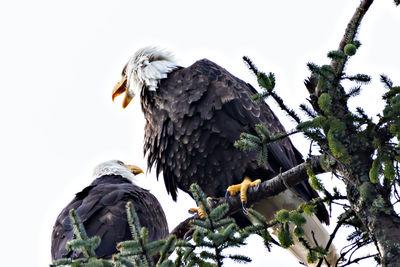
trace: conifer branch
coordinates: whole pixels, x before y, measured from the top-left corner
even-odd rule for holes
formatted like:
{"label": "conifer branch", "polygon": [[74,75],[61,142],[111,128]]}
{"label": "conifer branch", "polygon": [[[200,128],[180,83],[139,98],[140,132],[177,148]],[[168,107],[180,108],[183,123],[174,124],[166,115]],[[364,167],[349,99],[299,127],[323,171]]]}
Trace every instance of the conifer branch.
{"label": "conifer branch", "polygon": [[[223,260],[228,258],[245,263],[251,261],[248,257],[240,255],[224,255],[223,252],[226,248],[243,245],[244,239],[247,238],[248,234],[244,232],[239,233],[239,228],[236,224],[233,219],[225,219],[229,212],[229,208],[227,204],[218,205],[214,208],[210,207],[200,187],[196,184],[191,184],[191,190],[192,194],[195,199],[197,204],[202,210],[205,216],[203,221],[195,217],[190,223],[193,228],[194,226],[193,239],[196,247],[209,247],[214,252],[203,251],[200,253],[200,257],[193,257],[198,261],[203,261],[203,264],[209,263],[209,260],[213,261],[218,267],[223,265]],[[189,264],[194,263],[192,259]],[[194,251],[190,248],[191,253]]]}
{"label": "conifer branch", "polygon": [[[70,219],[72,222],[74,234],[76,238],[75,240],[82,244],[82,245],[78,246],[81,247],[82,253],[83,253],[85,257],[96,257],[96,255],[92,246],[86,244],[89,239],[86,233],[86,231],[81,220],[79,216],[76,212],[74,208],[69,211]],[[72,249],[74,243],[77,243],[75,242],[69,242],[69,243],[66,248],[70,248]],[[82,241],[84,242],[79,242]]]}
{"label": "conifer branch", "polygon": [[[127,215],[128,219],[128,223],[130,227],[131,233],[134,239],[139,246],[139,257],[144,266],[154,267],[155,266],[147,248],[144,246],[147,242],[147,238],[145,238],[146,234],[146,231],[141,231],[143,230],[140,225],[139,219],[132,203],[133,202],[127,202],[126,207]],[[128,244],[125,242],[120,242],[117,247],[121,252],[122,252],[129,247],[124,244]],[[129,253],[127,254],[137,254],[135,253]]]}
{"label": "conifer branch", "polygon": [[84,226],[80,217],[74,208],[69,211],[69,218],[71,222],[74,234],[74,239],[67,242],[66,249],[74,251],[82,251],[83,257],[75,259],[69,259],[65,258],[59,259],[55,261],[50,265],[51,267],[60,266],[86,266],[86,264],[92,264],[92,266],[107,267],[111,267],[114,265],[111,261],[104,259],[97,259],[97,254],[96,256],[95,249],[100,245],[101,239],[97,236],[90,238],[88,237]]}
{"label": "conifer branch", "polygon": [[[249,187],[247,194],[247,204],[251,205],[262,199],[276,195],[286,190],[287,186],[292,187],[308,178],[307,171],[307,163],[305,162],[283,173],[261,183],[257,191],[254,187]],[[194,219],[199,218],[198,215],[194,215],[179,224],[171,233],[177,236],[177,238],[183,238],[191,235],[191,229],[190,222]],[[217,206],[227,203],[229,204],[229,210],[227,215],[232,214],[242,209],[242,204],[239,195],[230,197],[228,201],[224,198],[225,197],[216,199]],[[311,156],[309,165],[315,174],[319,174],[327,172],[321,168],[320,161],[320,156]]]}
{"label": "conifer branch", "polygon": [[[348,24],[343,37],[341,41],[340,42],[338,50],[340,51],[344,51],[347,44],[352,44],[354,41],[357,34],[358,29],[364,16],[373,2],[373,0],[363,0],[358,7],[353,15],[353,16]],[[332,61],[331,65],[336,72],[337,74],[341,74],[347,61],[347,58],[341,61]]]}
{"label": "conifer branch", "polygon": [[[329,251],[329,249],[332,244],[334,238],[335,238],[338,231],[344,224],[347,219],[351,216],[355,216],[354,212],[351,210],[347,210],[347,211],[340,215],[337,223],[334,230],[333,231],[330,235],[330,238],[327,243],[325,247],[325,251]],[[322,265],[324,258],[320,258],[316,267],[318,267],[322,266]]]}
{"label": "conifer branch", "polygon": [[255,65],[249,57],[243,57],[244,62],[257,78],[258,83],[260,87],[265,91],[260,94],[255,94],[252,99],[254,101],[260,102],[264,101],[267,97],[271,96],[283,111],[285,111],[292,119],[298,123],[302,122],[294,110],[285,105],[283,99],[274,91],[275,85],[275,75],[271,71],[268,75],[264,73],[259,71]]}

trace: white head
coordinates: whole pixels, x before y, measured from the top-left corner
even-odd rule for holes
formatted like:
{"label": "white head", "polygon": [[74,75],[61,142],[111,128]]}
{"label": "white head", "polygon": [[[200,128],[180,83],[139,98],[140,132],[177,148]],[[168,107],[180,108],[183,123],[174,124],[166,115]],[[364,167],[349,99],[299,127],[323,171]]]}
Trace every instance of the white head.
{"label": "white head", "polygon": [[129,60],[122,72],[122,79],[114,88],[112,95],[113,100],[119,95],[126,92],[125,98],[123,102],[123,108],[125,108],[136,94],[141,92],[141,90],[145,90],[156,91],[159,80],[166,78],[168,73],[169,73],[178,67],[174,61],[173,53],[154,47],[144,47],[136,52]]}
{"label": "white head", "polygon": [[138,173],[139,174],[144,172],[138,167],[134,165],[128,165],[118,160],[111,160],[102,163],[96,166],[93,173],[93,179],[95,179],[105,175],[119,175],[125,178],[130,180],[133,184],[136,179],[135,177]]}

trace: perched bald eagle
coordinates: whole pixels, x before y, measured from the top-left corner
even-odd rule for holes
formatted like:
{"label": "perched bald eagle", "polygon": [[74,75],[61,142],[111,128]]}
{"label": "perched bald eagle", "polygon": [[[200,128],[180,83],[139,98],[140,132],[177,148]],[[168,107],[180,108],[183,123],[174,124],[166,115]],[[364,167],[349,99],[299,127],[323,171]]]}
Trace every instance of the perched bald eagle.
{"label": "perched bald eagle", "polygon": [[122,162],[117,160],[112,160],[99,164],[95,169],[93,175],[95,180],[87,187],[75,195],[75,197],[62,211],[59,215],[53,228],[52,237],[51,252],[52,260],[64,258],[77,258],[82,257],[82,253],[72,252],[65,249],[66,242],[72,239],[74,234],[72,228],[69,216],[69,210],[73,208],[77,211],[81,219],[89,237],[98,236],[101,238],[101,244],[95,251],[96,255],[100,258],[108,259],[117,252],[116,246],[119,242],[132,239],[127,220],[126,210],[125,206],[128,201],[132,201],[139,218],[140,224],[148,229],[149,233],[149,241],[152,241],[166,238],[169,234],[167,222],[162,208],[158,201],[149,191],[137,186],[133,183],[135,176],[144,171],[133,165],[126,165]]}
{"label": "perched bald eagle", "polygon": [[[221,67],[207,59],[203,59],[186,68],[176,65],[170,53],[151,47],[146,47],[136,52],[124,67],[121,80],[113,89],[113,98],[126,92],[123,102],[123,108],[127,106],[136,93],[140,95],[141,105],[146,120],[144,152],[148,155],[148,167],[155,165],[157,176],[162,172],[167,190],[176,201],[178,188],[189,193],[189,188],[192,183],[197,183],[208,196],[223,197],[229,185],[241,183],[244,178],[267,180],[303,162],[302,157],[288,138],[268,145],[268,162],[264,167],[257,164],[257,153],[241,151],[234,147],[234,142],[238,140],[243,131],[257,136],[255,125],[260,123],[273,135],[285,132],[284,128],[266,103],[255,103],[250,98],[257,92],[251,85],[237,78]],[[267,219],[272,219],[275,213],[281,209],[295,210],[301,203],[319,196],[306,181],[278,195],[256,204],[255,209],[265,215]],[[319,205],[316,216],[307,217],[307,223],[304,227],[308,241],[314,244],[311,232],[313,230],[319,245],[325,245],[329,239],[329,235],[320,222],[329,223],[329,216],[324,206]],[[306,263],[307,250],[298,242],[291,249],[298,259]],[[237,214],[234,219],[241,221],[245,217]],[[332,249],[330,256],[335,254]]]}

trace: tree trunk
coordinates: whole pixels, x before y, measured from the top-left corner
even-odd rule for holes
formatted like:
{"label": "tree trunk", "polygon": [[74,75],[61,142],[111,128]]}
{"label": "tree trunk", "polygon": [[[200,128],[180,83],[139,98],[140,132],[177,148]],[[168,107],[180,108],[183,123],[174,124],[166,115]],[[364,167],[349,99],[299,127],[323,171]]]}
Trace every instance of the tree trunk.
{"label": "tree trunk", "polygon": [[[369,177],[369,170],[372,162],[367,162],[360,171],[361,162],[357,162],[358,167],[353,167],[354,172],[346,172],[343,177],[347,187],[347,195],[352,209],[364,225],[372,235],[380,254],[382,262],[382,266],[400,266],[400,217],[396,214],[390,201],[390,195],[384,193],[381,185],[371,183]],[[350,181],[355,182],[356,185],[351,184]],[[356,174],[351,176],[351,173]]]}

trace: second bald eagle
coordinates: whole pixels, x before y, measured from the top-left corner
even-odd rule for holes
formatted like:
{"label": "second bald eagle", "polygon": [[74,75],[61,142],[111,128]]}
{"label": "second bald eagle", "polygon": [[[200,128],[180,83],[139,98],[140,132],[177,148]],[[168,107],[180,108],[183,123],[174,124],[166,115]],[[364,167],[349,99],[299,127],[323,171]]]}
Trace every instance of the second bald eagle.
{"label": "second bald eagle", "polygon": [[57,218],[53,230],[51,244],[51,252],[52,260],[57,260],[63,258],[67,258],[74,259],[83,257],[83,253],[78,251],[71,251],[66,249],[66,243],[74,238],[74,231],[68,214],[71,209],[75,209],[81,219],[89,237],[99,236],[102,242],[95,251],[98,258],[110,259],[117,251],[116,245],[120,242],[132,239],[126,213],[126,203],[130,201],[134,204],[141,225],[147,228],[149,232],[149,241],[153,241],[166,238],[169,234],[168,227],[165,215],[159,202],[151,193],[135,184],[135,176],[143,171],[134,165],[127,165],[118,160],[110,160],[102,163],[96,166],[93,175],[94,181],[88,186],[76,194],[72,201],[63,209]]}
{"label": "second bald eagle", "polygon": [[[243,131],[257,136],[255,125],[260,123],[273,135],[285,132],[284,128],[266,103],[254,103],[250,98],[257,92],[252,86],[234,76],[218,65],[206,59],[195,62],[191,67],[183,68],[175,64],[170,53],[150,47],[146,47],[136,52],[124,67],[121,80],[113,90],[113,99],[126,91],[123,107],[127,106],[135,94],[140,94],[141,105],[146,120],[144,152],[148,154],[148,165],[150,169],[155,164],[157,176],[163,171],[165,187],[175,201],[178,187],[188,193],[191,183],[197,183],[208,196],[223,197],[229,185],[241,183],[244,177],[267,180],[286,170],[290,169],[303,161],[301,156],[288,138],[268,145],[268,163],[264,166],[258,166],[256,152],[240,151],[234,147],[234,143]],[[279,209],[296,209],[300,203],[319,196],[306,181],[293,187],[296,194],[289,190],[257,204],[256,208],[270,220]],[[322,205],[317,208],[317,216],[308,217],[305,228],[307,239],[314,244],[311,232],[313,230],[320,245],[325,244],[329,239],[329,235],[320,222],[329,223],[329,215]],[[298,242],[291,250],[302,262],[306,262],[307,251]]]}

